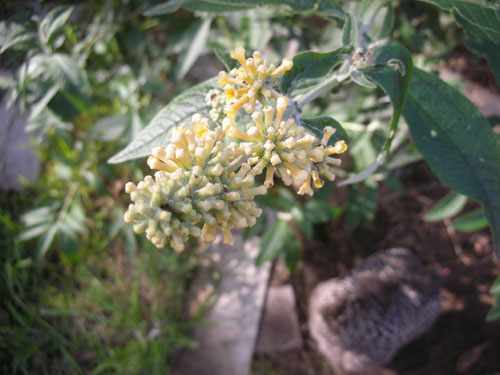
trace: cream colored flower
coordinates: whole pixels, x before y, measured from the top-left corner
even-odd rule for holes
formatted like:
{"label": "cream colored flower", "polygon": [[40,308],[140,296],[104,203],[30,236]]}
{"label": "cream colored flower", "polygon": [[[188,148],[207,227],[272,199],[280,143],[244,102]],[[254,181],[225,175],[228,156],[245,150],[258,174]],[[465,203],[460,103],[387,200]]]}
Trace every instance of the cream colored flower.
{"label": "cream colored flower", "polygon": [[[209,131],[208,122],[199,115],[194,115],[192,119],[193,125],[186,128],[177,128],[173,130],[171,142],[166,148],[155,147],[148,161],[150,168],[158,170],[154,177],[148,176],[136,186],[130,183],[125,187],[133,202],[125,216],[125,222],[134,223],[134,229],[138,232],[146,231],[147,236],[157,247],[163,247],[167,244],[177,250],[183,250],[188,235],[200,236],[209,243],[215,238],[216,229],[220,228],[223,234],[225,243],[232,244],[234,240],[231,234],[231,229],[253,226],[261,212],[254,201],[255,195],[265,194],[268,190],[263,186],[253,188],[254,179],[244,153],[237,144],[227,146],[222,142],[225,134],[221,128]],[[204,224],[201,230],[195,225]]]}
{"label": "cream colored flower", "polygon": [[255,51],[252,57],[247,59],[245,56],[245,49],[242,47],[238,47],[231,52],[231,57],[239,62],[241,66],[232,70],[229,74],[223,71],[219,73],[218,85],[224,88],[224,95],[228,103],[225,110],[227,116],[232,119],[236,118],[238,111],[243,107],[248,113],[252,113],[255,109],[256,102],[259,101],[263,106],[267,105],[271,98],[276,99],[280,94],[275,90],[276,84],[276,78],[293,67],[293,61],[289,58],[284,59],[279,67],[276,67],[268,61],[262,59],[262,53]]}

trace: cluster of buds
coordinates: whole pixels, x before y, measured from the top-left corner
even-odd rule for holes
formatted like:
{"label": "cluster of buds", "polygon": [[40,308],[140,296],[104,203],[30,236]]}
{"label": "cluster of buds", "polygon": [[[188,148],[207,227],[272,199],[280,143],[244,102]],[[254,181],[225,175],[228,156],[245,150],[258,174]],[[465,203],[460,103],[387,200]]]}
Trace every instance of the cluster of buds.
{"label": "cluster of buds", "polygon": [[[231,234],[231,228],[243,228],[253,226],[262,211],[256,205],[254,199],[256,195],[266,194],[267,190],[264,186],[252,188],[254,177],[249,173],[250,168],[236,143],[227,147],[223,142],[225,134],[220,127],[210,131],[208,120],[197,114],[192,117],[193,125],[187,128],[177,128],[173,130],[170,144],[165,148],[155,147],[147,163],[153,169],[158,170],[154,177],[148,176],[137,185],[129,182],[126,186],[126,192],[130,194],[133,202],[125,214],[125,222],[134,224],[134,230],[138,233],[146,232],[147,238],[160,248],[167,244],[179,251],[184,250],[184,245],[189,235],[200,237],[209,243],[214,240],[217,228],[221,228],[225,243],[232,244],[234,240]],[[201,230],[196,224],[203,223]]]}
{"label": "cluster of buds", "polygon": [[[218,83],[225,91],[211,90],[204,99],[211,109],[210,116],[215,125],[211,128],[210,121],[198,114],[193,116],[189,125],[173,129],[168,147],[155,147],[147,162],[150,168],[156,171],[154,176],[148,176],[136,185],[129,182],[124,190],[131,195],[132,203],[125,214],[125,222],[132,224],[135,232],[145,233],[148,239],[160,248],[167,246],[181,252],[190,235],[210,242],[214,240],[218,229],[223,233],[224,243],[234,244],[231,229],[252,227],[262,211],[254,201],[255,196],[266,194],[268,189],[274,185],[274,174],[280,176],[286,186],[293,184],[298,187],[298,194],[313,195],[311,180],[317,189],[324,184],[320,176],[334,180],[333,168],[341,163],[334,155],[343,153],[347,148],[344,141],[328,144],[336,129],[326,126],[322,139],[307,131],[292,118],[285,119],[285,112],[288,106],[288,99],[276,92],[276,78],[293,67],[292,59],[284,59],[278,68],[264,60],[259,52],[254,52],[252,58],[245,59],[245,50],[239,46],[230,55],[241,64],[241,68],[233,69],[229,74],[221,71]],[[246,131],[239,130],[235,118],[242,107],[251,115],[253,122],[246,126]],[[264,184],[255,186],[255,177],[265,173]],[[258,100],[261,110],[254,109]],[[235,138],[238,142],[228,142]]]}
{"label": "cluster of buds", "polygon": [[227,101],[220,90],[212,89],[207,94],[205,97],[205,102],[210,108],[209,115],[211,119],[216,125],[220,126],[225,116],[224,112],[224,108],[227,103]]}
{"label": "cluster of buds", "polygon": [[245,132],[239,130],[235,121],[227,117],[223,122],[223,128],[228,137],[236,138],[241,140],[240,146],[248,157],[248,164],[252,166],[251,172],[255,176],[261,174],[265,169],[265,176],[264,187],[269,188],[274,185],[274,173],[278,174],[286,185],[296,184],[301,185],[297,194],[304,194],[313,195],[313,191],[310,185],[311,177],[316,187],[320,187],[324,184],[319,176],[323,175],[330,180],[334,180],[334,175],[331,171],[330,165],[336,166],[340,164],[340,159],[335,159],[329,155],[344,153],[347,147],[344,141],[338,141],[332,146],[327,146],[331,136],[335,133],[335,129],[331,127],[325,127],[323,138],[319,140],[315,135],[296,125],[293,117],[283,121],[284,112],[288,106],[288,99],[281,95],[277,100],[276,111],[271,105],[263,108],[263,113],[256,111],[252,114],[253,123],[248,124]]}
{"label": "cluster of buds", "polygon": [[252,113],[255,109],[255,105],[258,100],[264,107],[270,99],[278,99],[279,93],[275,90],[276,84],[276,79],[284,73],[293,67],[293,61],[289,58],[284,58],[280,66],[276,67],[268,61],[262,59],[262,53],[255,51],[252,58],[245,58],[245,49],[242,47],[238,47],[232,51],[230,56],[241,64],[241,66],[232,70],[229,74],[225,71],[219,72],[218,85],[224,88],[224,95],[226,102],[231,103],[226,105],[225,114],[232,119],[236,118],[238,111],[243,107],[247,113]]}

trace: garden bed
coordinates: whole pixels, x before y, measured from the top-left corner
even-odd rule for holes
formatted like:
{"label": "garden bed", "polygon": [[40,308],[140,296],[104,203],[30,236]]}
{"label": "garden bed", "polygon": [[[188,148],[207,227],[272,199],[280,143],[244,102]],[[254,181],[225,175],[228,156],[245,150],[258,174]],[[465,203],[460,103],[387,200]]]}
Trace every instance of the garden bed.
{"label": "garden bed", "polygon": [[[302,261],[296,272],[286,279],[275,273],[272,283],[291,283],[295,291],[301,329],[305,344],[303,350],[255,356],[253,374],[308,374],[327,375],[331,372],[316,350],[307,328],[307,302],[312,289],[318,282],[334,277],[341,277],[357,263],[375,251],[397,246],[408,247],[420,256],[426,265],[448,268],[449,274],[442,288],[443,303],[440,317],[428,332],[405,347],[399,352],[388,367],[398,374],[488,374],[500,370],[500,322],[486,323],[485,317],[494,300],[487,291],[499,272],[493,257],[490,234],[488,230],[472,233],[456,233],[448,229],[444,223],[426,223],[421,218],[448,190],[438,182],[424,163],[419,163],[399,171],[405,193],[398,195],[386,188],[380,190],[379,205],[374,222],[351,233],[347,232],[345,221],[335,221],[315,228],[315,240],[305,243]],[[336,201],[345,199],[345,191],[337,190]]]}

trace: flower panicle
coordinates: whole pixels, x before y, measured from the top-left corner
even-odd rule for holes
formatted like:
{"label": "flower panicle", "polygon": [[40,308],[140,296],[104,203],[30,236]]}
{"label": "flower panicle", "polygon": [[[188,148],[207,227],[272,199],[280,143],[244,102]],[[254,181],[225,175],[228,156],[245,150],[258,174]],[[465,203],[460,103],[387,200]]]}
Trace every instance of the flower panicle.
{"label": "flower panicle", "polygon": [[240,67],[234,69],[230,72],[220,71],[217,84],[224,89],[223,95],[227,104],[224,110],[227,117],[234,119],[242,107],[247,113],[251,113],[255,110],[256,102],[259,101],[263,106],[267,105],[270,99],[277,99],[280,95],[275,89],[276,83],[276,79],[293,67],[293,63],[292,59],[288,58],[283,59],[281,64],[277,67],[262,58],[262,54],[256,50],[248,60],[245,56],[245,49],[242,47],[237,47],[229,54],[232,58],[240,63]]}
{"label": "flower panicle", "polygon": [[[314,189],[324,185],[323,177],[332,181],[335,177],[335,168],[342,162],[336,156],[348,150],[344,140],[330,141],[336,130],[331,126],[324,127],[322,137],[318,137],[296,122],[294,117],[288,117],[289,99],[275,91],[277,77],[294,67],[291,59],[286,59],[277,67],[264,60],[260,52],[254,52],[251,58],[245,58],[245,51],[241,46],[231,52],[231,57],[239,62],[241,66],[228,73],[220,72],[218,83],[224,90],[210,90],[204,100],[211,109],[209,114],[215,126],[210,127],[210,121],[199,114],[192,115],[191,124],[174,128],[171,133],[170,142],[166,147],[154,147],[147,161],[150,168],[156,171],[153,176],[147,176],[136,185],[130,181],[125,188],[132,201],[124,216],[125,222],[132,224],[135,232],[145,233],[147,238],[159,248],[168,246],[178,251],[183,251],[189,236],[199,237],[207,242],[213,241],[218,231],[222,232],[224,243],[233,244],[232,229],[252,227],[262,212],[253,199],[258,195],[264,195],[274,184],[274,177],[279,176],[285,185],[293,185],[299,194],[314,195]],[[241,107],[251,114],[252,121],[244,127],[238,127],[236,116]],[[262,185],[255,184],[257,175],[265,175]]]}
{"label": "flower panicle", "polygon": [[254,225],[262,210],[258,208],[254,200],[256,195],[266,194],[267,190],[264,186],[252,187],[255,181],[245,157],[236,143],[224,148],[222,141],[225,135],[221,127],[210,131],[207,120],[195,114],[192,119],[193,126],[173,129],[170,144],[165,148],[155,146],[148,160],[148,166],[158,171],[152,176],[147,176],[137,186],[131,182],[126,185],[126,191],[131,197],[132,202],[124,216],[125,221],[133,225],[134,231],[141,233],[145,232],[148,239],[160,248],[167,245],[178,251],[182,251],[189,235],[200,237],[209,243],[214,240],[217,229],[221,230],[225,243],[233,244],[232,229],[249,227]]}

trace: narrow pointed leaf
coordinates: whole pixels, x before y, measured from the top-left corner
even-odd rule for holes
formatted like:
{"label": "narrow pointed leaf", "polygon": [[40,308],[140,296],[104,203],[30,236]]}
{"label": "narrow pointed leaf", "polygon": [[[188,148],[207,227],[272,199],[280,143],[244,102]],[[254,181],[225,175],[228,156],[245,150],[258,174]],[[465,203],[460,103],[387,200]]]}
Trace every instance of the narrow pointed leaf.
{"label": "narrow pointed leaf", "polygon": [[393,107],[393,114],[386,139],[381,151],[375,160],[367,168],[356,175],[342,182],[339,186],[360,182],[372,175],[385,161],[390,153],[392,140],[395,136],[400,117],[403,111],[408,93],[412,76],[413,66],[411,55],[404,47],[397,45],[386,45],[376,49],[373,53],[372,66],[367,68],[362,71],[364,77],[372,81],[384,91],[390,97]]}
{"label": "narrow pointed leaf", "polygon": [[216,78],[212,78],[187,90],[175,98],[152,119],[151,121],[126,148],[108,160],[109,163],[120,163],[129,160],[149,155],[153,147],[158,146],[168,146],[170,134],[173,127],[180,126],[191,118],[196,112],[208,117],[208,113],[207,106],[204,99],[207,92],[216,87]]}
{"label": "narrow pointed leaf", "polygon": [[463,215],[454,220],[451,224],[454,229],[458,231],[465,232],[471,232],[479,230],[484,228],[488,226],[488,222],[482,208],[478,209]]}
{"label": "narrow pointed leaf", "polygon": [[432,209],[427,212],[423,218],[425,222],[426,221],[430,222],[439,221],[450,218],[458,214],[462,210],[465,205],[467,201],[467,197],[463,195],[459,194],[455,192],[451,192],[448,194],[433,206]]}

